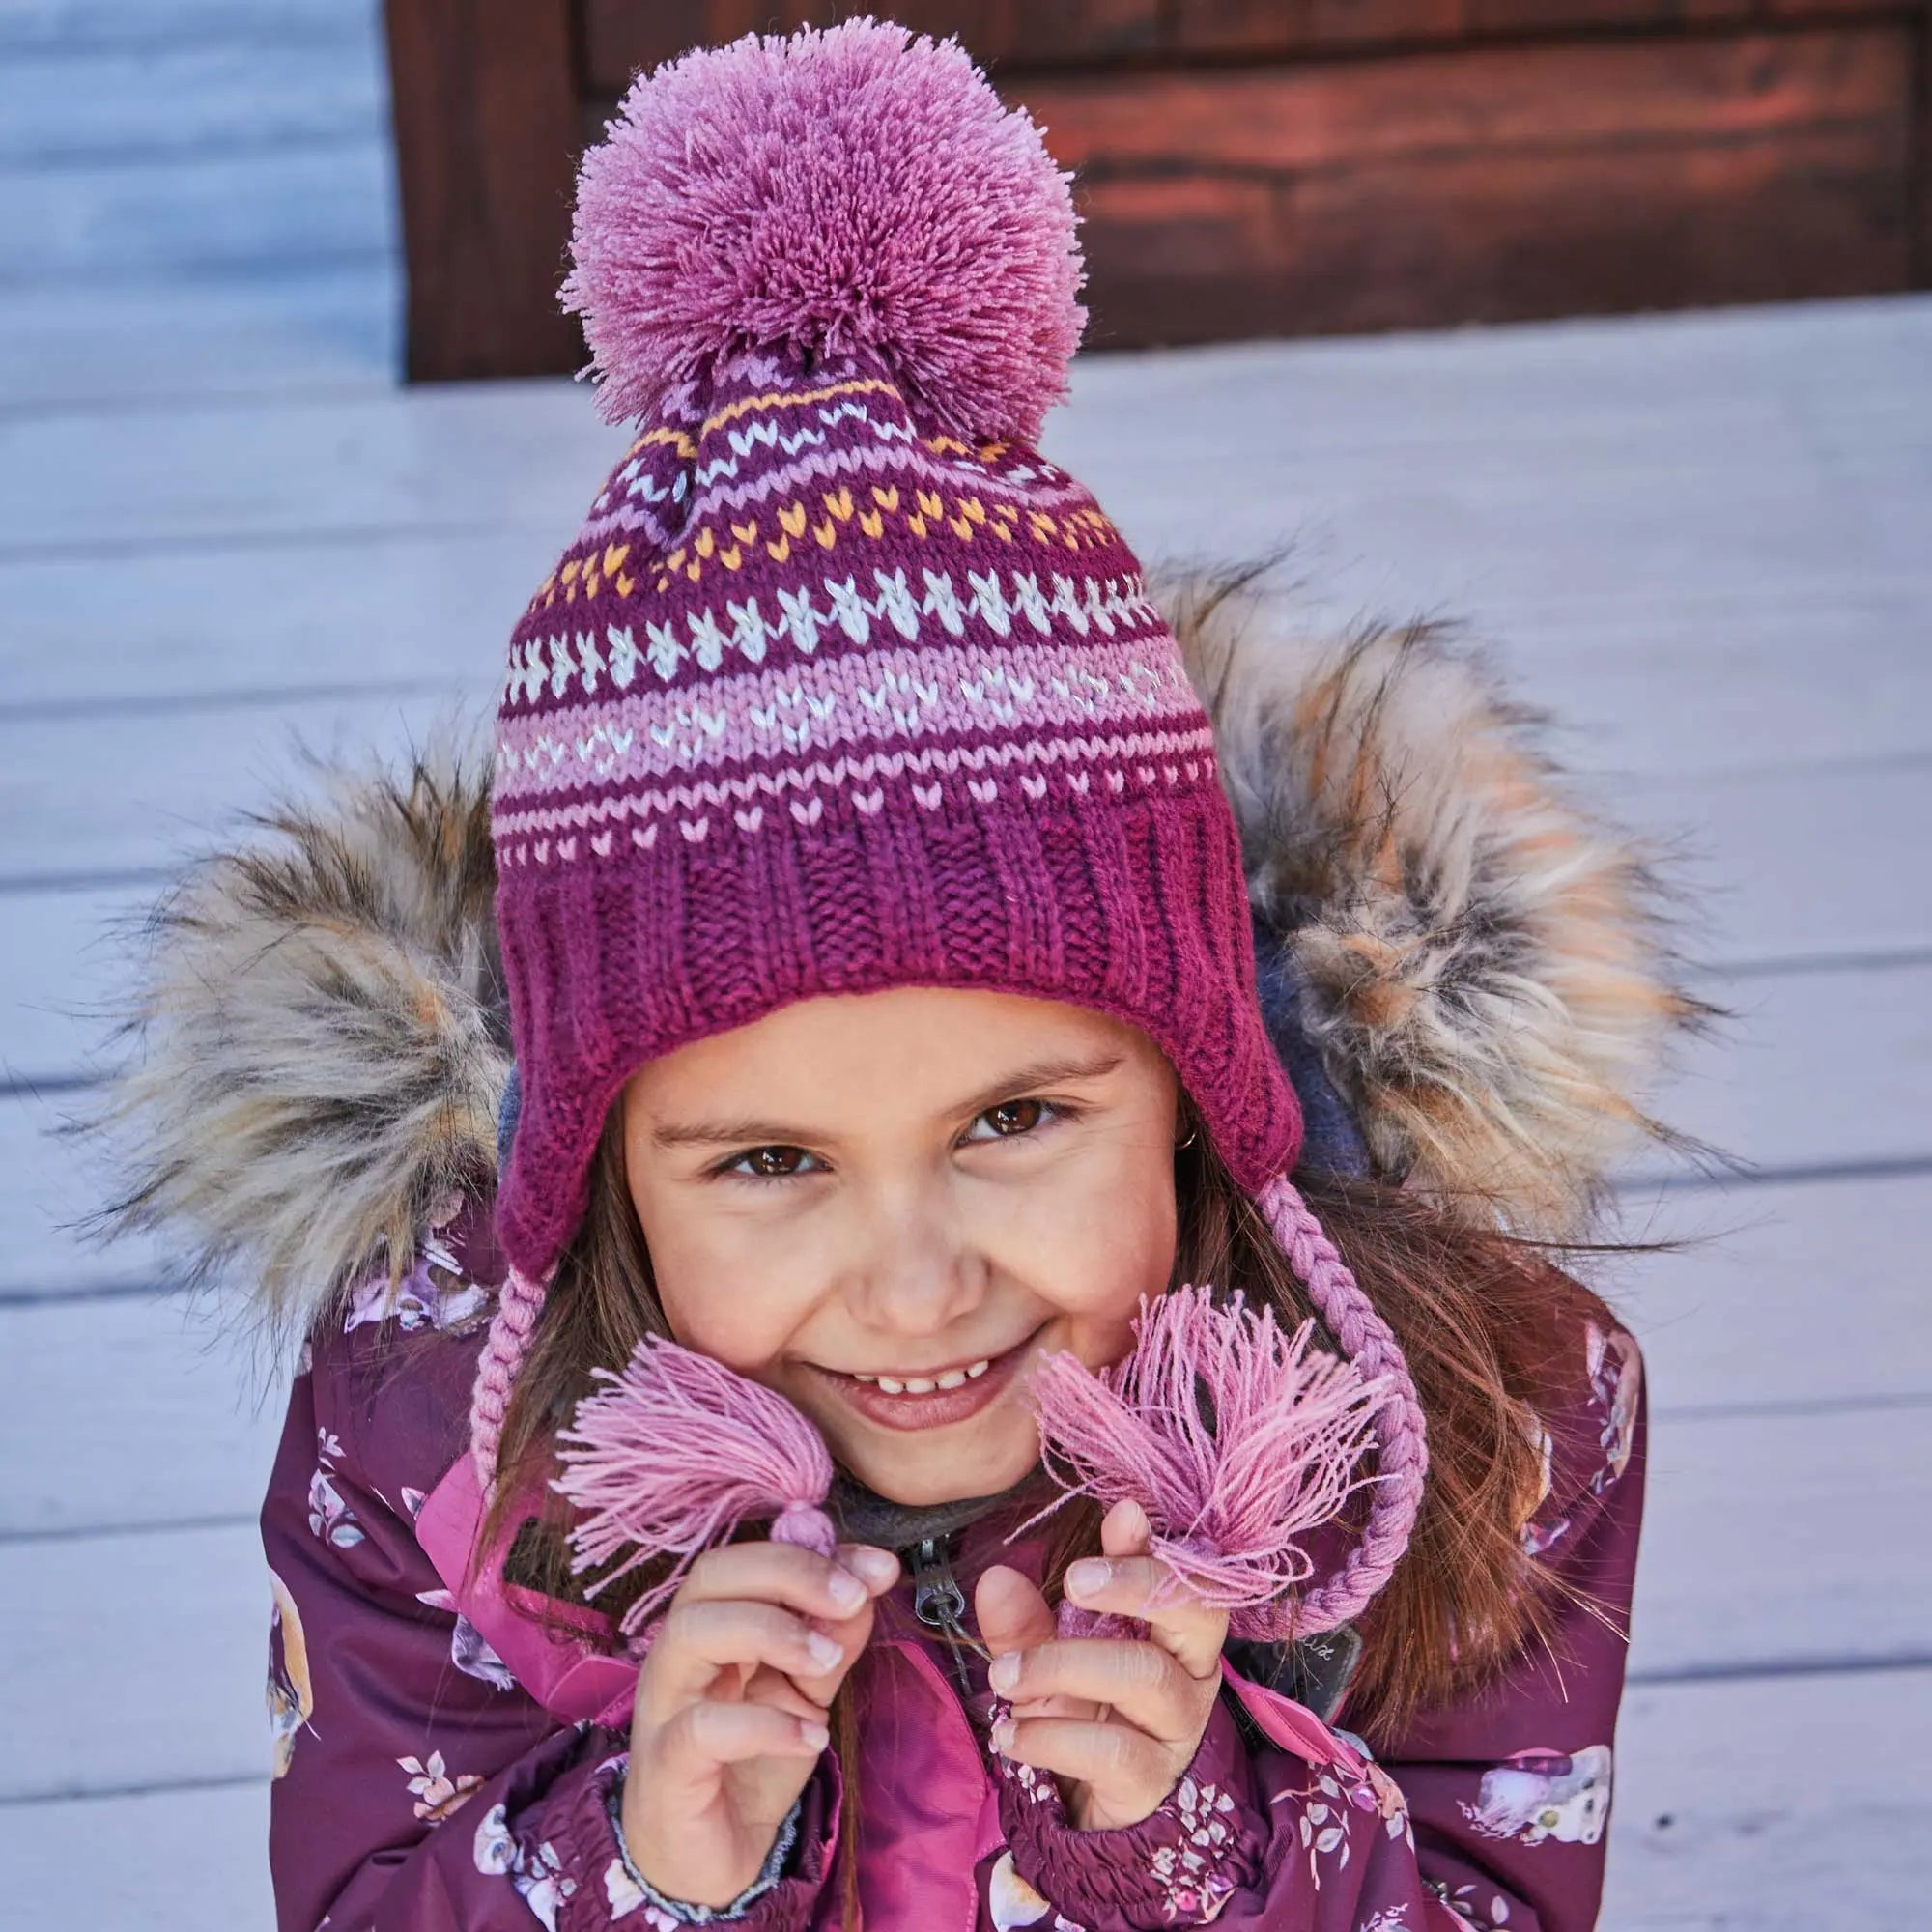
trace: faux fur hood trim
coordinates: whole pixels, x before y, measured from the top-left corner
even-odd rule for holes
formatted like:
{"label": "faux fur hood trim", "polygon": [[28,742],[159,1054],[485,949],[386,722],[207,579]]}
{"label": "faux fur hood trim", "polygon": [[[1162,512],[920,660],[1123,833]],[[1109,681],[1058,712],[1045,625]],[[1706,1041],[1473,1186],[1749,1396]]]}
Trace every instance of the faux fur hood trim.
{"label": "faux fur hood trim", "polygon": [[426,754],[399,774],[315,770],[318,796],[252,818],[253,839],[198,867],[156,908],[148,922],[142,991],[128,1025],[140,1051],[115,1088],[102,1125],[119,1154],[127,1187],[101,1217],[106,1234],[153,1228],[182,1246],[190,1284],[246,1269],[259,1311],[274,1330],[303,1329],[344,1287],[385,1262],[399,1279],[422,1230],[450,1197],[494,1176],[497,1115],[510,1062],[494,917],[487,750]]}
{"label": "faux fur hood trim", "polygon": [[1259,946],[1294,986],[1302,1034],[1355,1118],[1376,1173],[1406,1181],[1464,1217],[1560,1241],[1586,1231],[1617,1159],[1641,1138],[1675,1141],[1642,1105],[1675,1034],[1711,1013],[1677,983],[1660,890],[1642,849],[1567,797],[1561,776],[1538,744],[1540,716],[1505,698],[1482,658],[1441,625],[1366,626],[1340,642],[1299,635],[1284,603],[1260,591],[1252,575],[1170,581],[1163,601],[1214,729],[1224,783],[1239,824]]}
{"label": "faux fur hood trim", "polygon": [[[1672,981],[1654,890],[1639,852],[1568,802],[1524,713],[1499,696],[1479,663],[1435,629],[1367,630],[1341,642],[1299,635],[1277,604],[1237,581],[1189,578],[1157,586],[1217,735],[1223,779],[1240,826],[1266,1007],[1282,1051],[1313,1102],[1317,1066],[1346,1104],[1374,1170],[1422,1188],[1459,1213],[1558,1238],[1580,1232],[1625,1145],[1658,1128],[1640,1102],[1671,1033],[1701,1011]],[[251,838],[188,874],[150,920],[130,1069],[113,1088],[105,1122],[124,1161],[126,1191],[100,1217],[105,1230],[157,1229],[185,1247],[188,1277],[244,1276],[273,1327],[303,1328],[376,1266],[401,1279],[419,1233],[449,1195],[495,1174],[498,1114],[510,1062],[494,921],[486,749],[423,754],[403,772],[315,771],[315,797],[254,819]]]}

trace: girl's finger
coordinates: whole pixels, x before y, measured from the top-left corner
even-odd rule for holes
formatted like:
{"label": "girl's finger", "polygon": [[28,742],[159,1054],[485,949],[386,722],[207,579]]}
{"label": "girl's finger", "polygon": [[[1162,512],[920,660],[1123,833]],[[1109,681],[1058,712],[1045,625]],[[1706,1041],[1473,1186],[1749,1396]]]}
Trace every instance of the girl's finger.
{"label": "girl's finger", "polygon": [[1157,1643],[1128,1639],[1058,1639],[995,1661],[990,1672],[991,1689],[1030,1715],[1049,1698],[1107,1707],[1158,1741],[1175,1744],[1198,1737],[1206,1712],[1218,1691],[1218,1679],[1197,1679]]}
{"label": "girl's finger", "polygon": [[829,1744],[829,1727],[819,1720],[804,1719],[767,1705],[700,1700],[684,1706],[653,1738],[654,1788],[675,1790],[684,1782],[700,1786],[709,1782],[720,1767],[763,1758],[815,1758]]}
{"label": "girl's finger", "polygon": [[1202,1680],[1217,1676],[1228,1627],[1228,1612],[1200,1604],[1161,1560],[1149,1556],[1084,1558],[1069,1567],[1065,1580],[1066,1596],[1081,1608],[1137,1618],[1148,1624],[1150,1639],[1173,1656],[1190,1675]]}
{"label": "girl's finger", "polygon": [[[1036,1583],[1022,1573],[1006,1566],[995,1565],[982,1574],[975,1594],[975,1614],[982,1640],[992,1657],[996,1673],[1003,1660],[1012,1660],[1032,1648],[1054,1640],[1055,1616]],[[1096,1706],[1070,1700],[1052,1702],[1043,1700],[1029,1713],[1091,1719],[1098,1715]]]}
{"label": "girl's finger", "polygon": [[799,1547],[767,1541],[722,1546],[697,1557],[678,1592],[677,1603],[733,1599],[754,1600],[781,1605],[805,1615],[837,1623],[854,1617],[896,1579],[897,1562],[883,1551],[892,1567],[888,1576],[882,1565],[867,1565],[865,1573]]}
{"label": "girl's finger", "polygon": [[666,1721],[676,1708],[701,1695],[718,1671],[728,1666],[768,1666],[804,1687],[810,1681],[841,1676],[853,1654],[843,1638],[772,1604],[753,1601],[687,1601],[681,1596],[668,1614],[640,1672],[640,1703],[653,1721]]}
{"label": "girl's finger", "polygon": [[821,1708],[829,1707],[842,1683],[864,1651],[871,1636],[875,1616],[875,1606],[869,1603],[857,1616],[840,1622],[823,1624],[818,1627],[821,1634],[839,1647],[840,1659],[826,1671],[793,1674],[797,1686]]}
{"label": "girl's finger", "polygon": [[1055,1631],[1054,1613],[1037,1586],[1022,1573],[1006,1565],[993,1565],[982,1573],[975,1592],[975,1615],[982,1640],[995,1658],[1050,1640]]}
{"label": "girl's finger", "polygon": [[1158,1805],[1175,1782],[1174,1752],[1132,1726],[1072,1719],[1010,1717],[995,1728],[993,1743],[1004,1756],[1091,1787],[1105,1800],[1110,1810],[1146,1804],[1142,1817]]}

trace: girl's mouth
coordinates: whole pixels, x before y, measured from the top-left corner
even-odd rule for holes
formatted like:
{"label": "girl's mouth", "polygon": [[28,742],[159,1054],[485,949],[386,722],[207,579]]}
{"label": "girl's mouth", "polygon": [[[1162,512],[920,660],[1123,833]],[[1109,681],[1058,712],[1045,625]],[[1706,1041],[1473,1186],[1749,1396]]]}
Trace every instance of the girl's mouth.
{"label": "girl's mouth", "polygon": [[1004,1353],[917,1374],[856,1375],[838,1372],[812,1365],[812,1370],[860,1415],[880,1426],[904,1432],[944,1427],[967,1420],[987,1408],[1006,1391],[1037,1336],[1037,1331]]}

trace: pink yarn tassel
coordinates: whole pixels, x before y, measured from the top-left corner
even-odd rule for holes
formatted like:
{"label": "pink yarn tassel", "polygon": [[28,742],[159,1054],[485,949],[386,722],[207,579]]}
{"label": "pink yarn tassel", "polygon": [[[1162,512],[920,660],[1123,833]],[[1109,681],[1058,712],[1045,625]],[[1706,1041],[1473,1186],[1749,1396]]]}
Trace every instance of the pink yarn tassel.
{"label": "pink yarn tassel", "polygon": [[1068,1353],[1045,1357],[1030,1387],[1048,1468],[1071,1494],[1087,1494],[1107,1505],[1129,1498],[1146,1509],[1153,1529],[1152,1549],[1201,1602],[1237,1612],[1272,1605],[1312,1574],[1303,1540],[1336,1517],[1366,1479],[1356,1469],[1374,1439],[1372,1424],[1384,1388],[1351,1363],[1311,1349],[1312,1321],[1288,1337],[1270,1314],[1248,1307],[1240,1296],[1218,1306],[1207,1286],[1185,1286],[1142,1308],[1133,1353],[1097,1377]]}
{"label": "pink yarn tassel", "polygon": [[823,1508],[834,1476],[828,1451],[813,1426],[786,1400],[708,1357],[657,1337],[641,1340],[623,1373],[595,1372],[610,1387],[580,1402],[572,1428],[558,1435],[564,1472],[552,1485],[582,1512],[570,1537],[575,1575],[620,1561],[584,1593],[590,1598],[643,1564],[670,1557],[673,1567],[626,1610],[620,1629],[632,1637],[669,1602],[696,1554],[724,1541],[743,1522],[774,1518],[771,1539],[832,1555],[837,1534]]}

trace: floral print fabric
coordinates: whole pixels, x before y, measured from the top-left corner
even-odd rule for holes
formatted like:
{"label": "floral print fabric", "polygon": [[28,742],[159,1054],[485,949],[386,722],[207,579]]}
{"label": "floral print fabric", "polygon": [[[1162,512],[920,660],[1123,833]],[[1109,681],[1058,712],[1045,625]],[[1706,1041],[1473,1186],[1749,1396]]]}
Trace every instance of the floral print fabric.
{"label": "floral print fabric", "polygon": [[[595,1724],[558,1721],[527,1694],[416,1541],[416,1517],[458,1454],[487,1293],[469,1275],[455,1233],[393,1290],[385,1280],[350,1295],[339,1329],[319,1335],[297,1385],[262,1525],[272,1573],[268,1707],[272,1748],[271,1855],[281,1932],[350,1927],[394,1932],[573,1932],[614,1925],[668,1932],[626,1867],[609,1808],[627,1740]],[[1128,1932],[1208,1924],[1249,1932],[1442,1932],[1450,1923],[1514,1932],[1583,1932],[1595,1922],[1609,1810],[1623,1645],[1593,1608],[1551,1634],[1560,1670],[1540,1651],[1475,1705],[1429,1714],[1374,1748],[1343,1730],[1324,1750],[1270,1744],[1264,1692],[1237,1685],[1224,1697],[1193,1764],[1156,1814],[1123,1833],[1073,1832],[1052,1781],[969,1754],[952,1767],[965,1814],[992,1795],[1003,1838],[974,1871],[927,1870],[917,1853],[918,1795],[869,1772],[859,1814],[895,1832],[911,1890],[968,1899],[981,1932]],[[1574,1591],[1615,1618],[1627,1609],[1642,1488],[1643,1399],[1640,1356],[1624,1331],[1599,1325],[1577,1338],[1573,1387],[1542,1407],[1548,1488],[1523,1536]],[[836,1782],[821,1776],[783,1881],[747,1910],[746,1932],[829,1932],[840,1915]],[[915,1678],[897,1674],[899,1704],[877,1719],[899,1735],[970,1735],[957,1714],[917,1706]],[[868,1932],[923,1932],[927,1923],[963,1921],[950,1902],[901,1922],[868,1922]]]}

